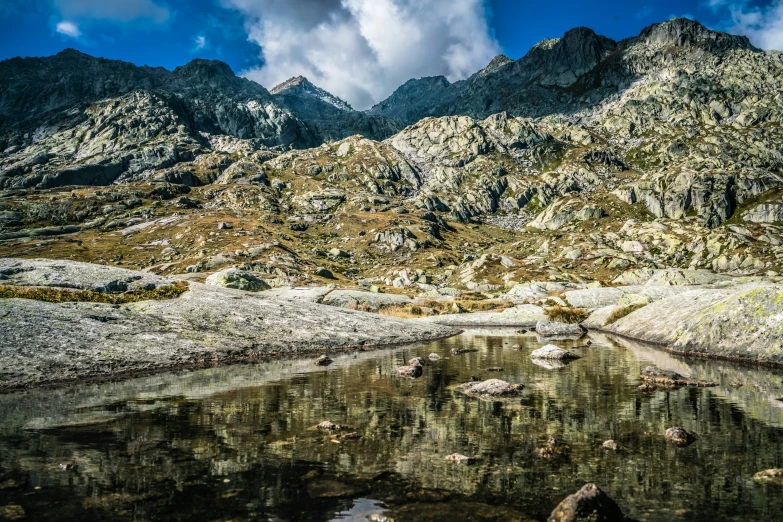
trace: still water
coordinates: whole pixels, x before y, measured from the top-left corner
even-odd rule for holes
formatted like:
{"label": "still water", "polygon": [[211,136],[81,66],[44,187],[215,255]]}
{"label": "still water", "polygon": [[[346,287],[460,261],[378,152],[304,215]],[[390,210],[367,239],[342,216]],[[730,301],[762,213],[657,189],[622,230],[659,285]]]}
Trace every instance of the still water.
{"label": "still water", "polygon": [[[753,483],[754,472],[783,465],[783,387],[783,373],[709,361],[688,361],[630,342],[594,336],[592,346],[577,351],[583,357],[558,370],[535,365],[527,354],[541,345],[534,335],[505,330],[482,330],[426,345],[334,356],[335,364],[321,369],[308,360],[285,360],[153,376],[126,381],[0,395],[0,519],[45,520],[180,520],[369,521],[544,520],[559,501],[588,482],[596,482],[631,516],[641,521],[783,520],[783,488]],[[647,392],[638,391],[640,369],[652,363],[696,378],[720,382],[720,387]],[[461,394],[454,387],[473,378],[497,378],[526,385],[522,398],[503,403],[484,402]],[[444,358],[427,366],[419,379],[398,378],[394,369],[412,357],[435,352]],[[679,424],[700,437],[689,447],[676,448],[663,441],[663,431]],[[551,435],[567,448],[559,455],[544,459],[538,451]],[[313,428],[324,419],[348,427],[334,435]],[[456,452],[476,458],[472,464],[449,463],[443,457]],[[618,452],[601,448],[607,438],[619,442]],[[475,348],[477,352],[452,355],[454,349]]]}

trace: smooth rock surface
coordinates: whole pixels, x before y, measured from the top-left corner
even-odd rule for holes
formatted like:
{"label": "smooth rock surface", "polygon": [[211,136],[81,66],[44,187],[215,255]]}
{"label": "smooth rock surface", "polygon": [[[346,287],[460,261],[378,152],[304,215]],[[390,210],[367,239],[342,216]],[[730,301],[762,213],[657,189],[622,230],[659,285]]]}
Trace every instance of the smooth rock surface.
{"label": "smooth rock surface", "polygon": [[532,327],[538,322],[547,318],[542,307],[532,305],[519,305],[514,307],[505,309],[500,312],[481,312],[461,314],[449,314],[434,316],[418,319],[416,321],[430,322],[434,322],[439,324],[457,326],[497,326],[520,327]]}
{"label": "smooth rock surface", "polygon": [[[457,330],[438,325],[405,321],[296,300],[281,299],[266,295],[191,283],[189,290],[176,299],[140,302],[118,306],[93,303],[72,303],[58,304],[21,299],[0,299],[0,373],[0,387],[18,387],[47,382],[77,380],[89,377],[107,377],[122,373],[147,372],[180,366],[252,358],[277,354],[301,354],[360,346],[376,346],[420,341],[453,335]],[[34,354],[36,364],[29,364]]]}
{"label": "smooth rock surface", "polygon": [[175,280],[148,273],[95,264],[63,260],[7,258],[0,258],[0,284],[23,286],[55,287],[111,293],[116,293],[135,290],[149,290],[174,284]]}

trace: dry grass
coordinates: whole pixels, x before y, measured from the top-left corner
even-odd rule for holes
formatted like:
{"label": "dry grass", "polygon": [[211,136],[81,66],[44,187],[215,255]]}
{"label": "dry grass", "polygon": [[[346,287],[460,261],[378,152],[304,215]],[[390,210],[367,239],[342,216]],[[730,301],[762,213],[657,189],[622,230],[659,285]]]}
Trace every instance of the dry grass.
{"label": "dry grass", "polygon": [[422,317],[423,313],[421,307],[413,305],[391,305],[380,308],[378,313],[385,316],[407,319]]}
{"label": "dry grass", "polygon": [[633,304],[619,307],[614,309],[607,319],[607,324],[611,324],[637,310],[640,309],[647,305],[640,303]]}
{"label": "dry grass", "polygon": [[577,324],[587,319],[588,315],[589,315],[587,311],[579,308],[570,308],[559,306],[554,306],[545,310],[547,317],[553,321],[564,323]]}
{"label": "dry grass", "polygon": [[178,297],[188,289],[188,284],[184,282],[177,282],[172,285],[160,287],[153,290],[138,290],[115,294],[105,293],[86,290],[74,290],[44,287],[31,287],[0,285],[0,299],[20,298],[54,303],[75,302],[90,302],[110,304],[121,304],[149,300],[159,300],[172,299]]}

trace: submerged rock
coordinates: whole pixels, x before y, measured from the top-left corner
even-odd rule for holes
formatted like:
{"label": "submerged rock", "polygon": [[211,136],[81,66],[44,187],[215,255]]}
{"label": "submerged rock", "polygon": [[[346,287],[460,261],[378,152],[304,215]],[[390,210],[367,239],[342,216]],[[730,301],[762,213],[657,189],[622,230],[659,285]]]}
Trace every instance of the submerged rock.
{"label": "submerged rock", "polygon": [[585,485],[577,492],[565,498],[552,512],[547,520],[549,522],[614,522],[626,520],[624,513],[614,501],[595,484],[590,483]]}
{"label": "submerged rock", "polygon": [[458,386],[459,390],[468,395],[484,399],[501,399],[514,398],[520,396],[524,386],[523,384],[511,384],[503,380],[497,379],[490,379],[485,381],[464,383]]}
{"label": "submerged rock", "polygon": [[578,359],[581,357],[554,345],[550,344],[531,352],[530,357],[534,359],[542,359],[557,360],[561,361],[566,360]]}
{"label": "submerged rock", "polygon": [[783,485],[783,468],[777,468],[775,469],[770,469],[758,472],[753,476],[753,480],[757,482],[764,483],[768,483],[778,485]]}
{"label": "submerged rock", "polygon": [[325,355],[320,355],[314,362],[315,365],[320,366],[327,366],[332,364],[333,360],[327,356]]}
{"label": "submerged rock", "polygon": [[339,429],[339,426],[331,422],[332,421],[325,420],[316,425],[316,428],[320,430],[329,431]]}
{"label": "submerged rock", "polygon": [[653,366],[647,366],[642,372],[641,378],[646,382],[669,387],[687,386],[712,387],[719,385],[715,382],[689,379],[673,371],[663,370]]}
{"label": "submerged rock", "polygon": [[427,357],[432,361],[436,361],[441,359],[441,356],[436,353],[432,353]]}
{"label": "submerged rock", "polygon": [[459,453],[455,453],[449,455],[445,457],[445,460],[452,462],[463,464],[467,464],[471,463],[475,460]]}
{"label": "submerged rock", "polygon": [[695,436],[690,433],[681,427],[672,427],[667,429],[665,433],[665,438],[669,443],[680,446],[685,446],[690,444],[696,440]]}
{"label": "submerged rock", "polygon": [[612,440],[606,440],[602,445],[603,449],[608,449],[613,451],[617,451],[619,448],[619,446],[616,441]]}

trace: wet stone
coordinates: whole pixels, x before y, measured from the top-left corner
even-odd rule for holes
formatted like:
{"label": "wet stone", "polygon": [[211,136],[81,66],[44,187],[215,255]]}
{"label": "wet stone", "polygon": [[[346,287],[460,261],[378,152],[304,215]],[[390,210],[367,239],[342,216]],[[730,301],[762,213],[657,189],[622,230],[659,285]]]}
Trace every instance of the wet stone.
{"label": "wet stone", "polygon": [[547,520],[551,522],[617,522],[627,519],[617,503],[593,483],[585,485],[577,492],[565,498],[552,512]]}
{"label": "wet stone", "polygon": [[695,436],[690,433],[682,427],[671,427],[666,430],[665,435],[665,439],[671,444],[679,446],[686,446],[692,443],[696,440]]}
{"label": "wet stone", "polygon": [[497,379],[491,379],[483,381],[464,383],[457,388],[467,395],[484,399],[504,399],[515,398],[521,395],[524,385],[520,384],[511,384],[503,380]]}

